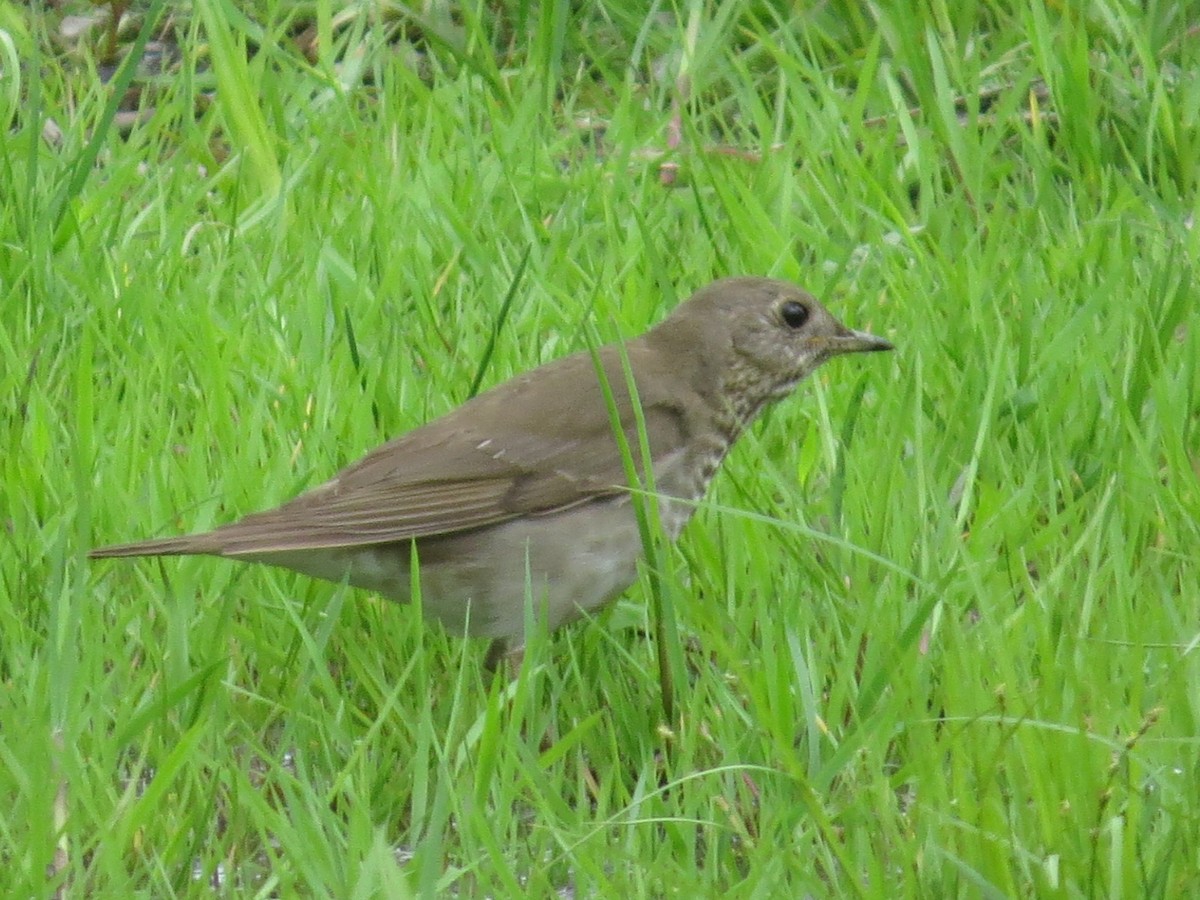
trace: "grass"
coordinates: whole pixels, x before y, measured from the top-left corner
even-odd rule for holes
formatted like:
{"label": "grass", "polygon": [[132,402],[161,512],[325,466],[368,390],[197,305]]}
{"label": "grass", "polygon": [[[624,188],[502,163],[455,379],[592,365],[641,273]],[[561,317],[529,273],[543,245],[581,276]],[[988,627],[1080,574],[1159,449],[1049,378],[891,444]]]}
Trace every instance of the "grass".
{"label": "grass", "polygon": [[[156,114],[120,138],[88,55],[51,50],[55,20],[2,8],[0,202],[0,524],[0,860],[12,895],[511,896],[1185,896],[1200,890],[1200,574],[1200,370],[1196,310],[1197,56],[1186,5],[1000,3],[788,6],[740,1],[642,12],[629,3],[568,15],[561,4],[428,7],[420,19],[367,21],[354,5],[311,4],[319,51],[309,64],[287,44],[299,7],[258,4],[248,18],[212,2],[173,20],[184,61],[142,96]],[[896,353],[832,362],[738,443],[701,512],[662,563],[688,653],[677,718],[662,721],[644,581],[603,616],[534,642],[511,685],[481,679],[482,651],[375,597],[281,572],[205,559],[87,563],[90,545],[205,528],[291,497],[383,441],[461,403],[482,369],[484,387],[601,338],[636,334],[713,276],[766,273],[803,282],[849,324],[889,336]],[[42,139],[47,118],[63,131],[59,145]]]}

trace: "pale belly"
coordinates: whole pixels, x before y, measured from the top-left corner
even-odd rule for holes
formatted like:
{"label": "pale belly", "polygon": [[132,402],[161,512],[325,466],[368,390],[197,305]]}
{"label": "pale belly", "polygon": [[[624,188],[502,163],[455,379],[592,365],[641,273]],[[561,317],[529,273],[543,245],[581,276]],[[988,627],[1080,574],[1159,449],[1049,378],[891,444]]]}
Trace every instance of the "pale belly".
{"label": "pale belly", "polygon": [[[421,603],[424,614],[440,620],[451,632],[502,639],[518,645],[523,642],[527,610],[552,630],[608,603],[634,582],[642,546],[633,508],[627,497],[588,504],[549,515],[525,518],[460,534],[420,539],[417,543]],[[404,543],[259,555],[243,558],[296,570],[305,574],[374,591],[404,604],[412,601],[411,543]],[[663,503],[664,528],[673,539],[691,513],[690,505]]]}

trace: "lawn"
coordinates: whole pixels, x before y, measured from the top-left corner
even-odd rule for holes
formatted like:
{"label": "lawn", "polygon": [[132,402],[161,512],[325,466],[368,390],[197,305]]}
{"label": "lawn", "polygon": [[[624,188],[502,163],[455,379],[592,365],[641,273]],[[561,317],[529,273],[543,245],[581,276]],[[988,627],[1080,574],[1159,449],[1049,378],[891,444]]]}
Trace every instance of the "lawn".
{"label": "lawn", "polygon": [[[1194,220],[1200,176],[1200,18],[1189,4],[999,0],[959,3],[603,3],[382,4],[155,0],[136,4],[121,29],[74,27],[92,4],[0,5],[0,838],[0,882],[12,896],[1181,897],[1200,893],[1200,242]],[[833,360],[741,438],[688,529],[609,611],[532,642],[512,680],[483,672],[485,643],[450,637],[411,608],[283,571],[208,558],[87,561],[90,546],[205,529],[291,498],[393,436],[441,415],[482,389],[563,354],[640,333],[712,278],[764,274],[804,284],[847,324],[889,338],[895,352]],[[664,714],[657,641],[677,659],[674,709]]]}

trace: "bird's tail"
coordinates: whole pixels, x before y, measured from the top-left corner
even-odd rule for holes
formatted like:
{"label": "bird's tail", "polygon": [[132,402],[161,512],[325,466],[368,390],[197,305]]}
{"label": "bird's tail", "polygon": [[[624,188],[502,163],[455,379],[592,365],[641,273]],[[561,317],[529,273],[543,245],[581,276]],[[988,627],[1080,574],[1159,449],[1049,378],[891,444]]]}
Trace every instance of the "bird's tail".
{"label": "bird's tail", "polygon": [[210,534],[198,534],[107,546],[89,550],[89,558],[107,558],[170,555],[220,554],[220,544],[213,540]]}

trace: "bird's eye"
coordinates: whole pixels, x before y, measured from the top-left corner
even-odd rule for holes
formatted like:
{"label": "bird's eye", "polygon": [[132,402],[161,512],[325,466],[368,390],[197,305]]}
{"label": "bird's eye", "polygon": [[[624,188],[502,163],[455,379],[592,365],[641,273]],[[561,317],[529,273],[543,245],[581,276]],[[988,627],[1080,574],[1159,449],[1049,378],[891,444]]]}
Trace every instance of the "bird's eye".
{"label": "bird's eye", "polygon": [[797,301],[786,301],[778,308],[783,321],[789,328],[797,329],[803,326],[809,317],[809,310],[807,306]]}

